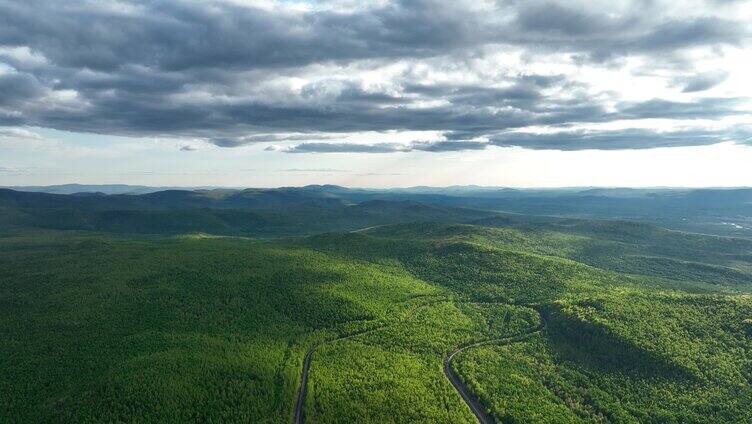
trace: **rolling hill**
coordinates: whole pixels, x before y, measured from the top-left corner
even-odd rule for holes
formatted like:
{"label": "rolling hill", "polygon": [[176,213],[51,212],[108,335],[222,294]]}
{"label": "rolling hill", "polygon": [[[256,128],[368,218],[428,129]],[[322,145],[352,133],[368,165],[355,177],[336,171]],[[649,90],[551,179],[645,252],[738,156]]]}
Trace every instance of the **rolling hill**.
{"label": "rolling hill", "polygon": [[639,222],[501,213],[404,199],[345,199],[315,188],[264,191],[167,191],[143,195],[53,194],[0,191],[0,369],[3,416],[18,422],[446,422],[627,422],[664,423],[747,422],[752,420],[752,240],[688,233]]}

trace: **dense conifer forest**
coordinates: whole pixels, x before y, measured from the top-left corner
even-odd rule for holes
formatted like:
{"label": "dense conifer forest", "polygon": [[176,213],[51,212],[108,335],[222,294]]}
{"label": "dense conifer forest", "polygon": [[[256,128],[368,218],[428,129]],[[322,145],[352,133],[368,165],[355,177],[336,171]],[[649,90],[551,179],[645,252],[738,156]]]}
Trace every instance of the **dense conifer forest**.
{"label": "dense conifer forest", "polygon": [[[486,419],[498,422],[689,423],[752,422],[752,240],[682,232],[634,221],[520,215],[400,201],[265,208],[247,207],[161,207],[94,208],[112,214],[91,228],[82,228],[81,206],[31,203],[5,202],[0,210],[0,391],[3,422],[468,422]],[[243,224],[212,232],[216,223],[195,221],[195,215],[233,217]],[[46,215],[77,224],[36,225]],[[243,216],[265,216],[261,228]]]}

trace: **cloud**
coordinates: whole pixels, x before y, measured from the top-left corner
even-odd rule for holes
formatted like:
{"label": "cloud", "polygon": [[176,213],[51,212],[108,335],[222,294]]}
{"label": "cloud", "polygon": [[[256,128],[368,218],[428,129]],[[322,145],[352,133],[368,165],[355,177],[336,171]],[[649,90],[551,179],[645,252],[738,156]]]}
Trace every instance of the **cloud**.
{"label": "cloud", "polygon": [[354,143],[303,143],[281,150],[287,153],[390,153],[402,151],[409,151],[409,149],[399,144],[395,143],[358,144]]}
{"label": "cloud", "polygon": [[190,152],[195,151],[199,150],[198,149],[197,147],[189,145],[184,145],[180,147],[180,151]]}
{"label": "cloud", "polygon": [[353,172],[350,170],[330,168],[292,168],[290,169],[283,169],[278,172],[286,172],[293,173],[304,172],[302,173],[308,172],[312,172],[319,173],[317,172],[334,173],[344,173]]}
{"label": "cloud", "polygon": [[641,102],[624,103],[620,105],[618,115],[623,119],[652,119],[656,118],[679,119],[699,119],[716,118],[738,114],[747,114],[751,111],[743,106],[747,99],[735,97],[729,98],[704,98],[697,101],[687,102],[680,102],[657,99]]}
{"label": "cloud", "polygon": [[[598,124],[617,120],[664,119],[717,119],[746,112],[743,98],[692,98],[726,80],[726,73],[702,73],[687,77],[687,69],[675,69],[663,77],[676,93],[647,101],[605,88],[583,77],[633,61],[691,60],[697,49],[721,57],[723,49],[748,46],[751,31],[744,17],[734,15],[734,2],[696,2],[691,9],[673,7],[669,1],[547,1],[401,0],[336,3],[316,2],[302,6],[274,0],[249,4],[228,0],[139,2],[132,0],[114,2],[29,0],[22,2],[0,2],[0,125],[41,127],[76,132],[115,135],[196,138],[227,149],[257,143],[280,143],[266,149],[294,152],[375,152],[480,150],[488,146],[483,142],[502,133],[538,126],[565,128],[580,124]],[[446,133],[447,141],[435,142],[353,144],[340,142],[344,135],[370,132],[431,131]]]}
{"label": "cloud", "polygon": [[740,42],[747,32],[744,22],[703,15],[681,19],[664,15],[669,9],[659,2],[632,1],[624,7],[598,8],[586,2],[516,1],[502,3],[469,1],[407,0],[368,3],[344,12],[329,8],[294,8],[279,2],[267,7],[217,1],[200,3],[184,1],[145,2],[123,1],[117,3],[85,1],[59,3],[40,0],[0,4],[1,43],[14,46],[25,45],[57,64],[70,68],[115,71],[127,64],[164,71],[180,72],[189,69],[221,69],[278,68],[325,62],[368,58],[427,57],[444,54],[449,50],[488,44],[565,45],[576,51],[599,49],[608,44],[626,49],[665,49],[707,44]]}
{"label": "cloud", "polygon": [[745,127],[734,130],[719,130],[711,131],[699,129],[691,129],[665,132],[643,129],[631,129],[604,131],[575,130],[546,133],[535,133],[514,131],[491,136],[488,141],[434,141],[414,142],[406,144],[387,143],[365,144],[343,143],[306,143],[290,147],[282,151],[288,153],[390,153],[419,151],[435,153],[474,150],[483,150],[493,146],[500,147],[518,147],[537,150],[558,150],[567,151],[592,149],[603,150],[629,150],[662,147],[696,146],[716,144],[724,142],[733,142],[741,144],[752,144],[752,128]]}
{"label": "cloud", "polygon": [[442,152],[472,150],[484,150],[488,145],[488,143],[479,141],[416,141],[408,144],[390,143],[360,144],[352,143],[304,143],[289,147],[281,151],[288,153],[387,153],[421,151],[430,152]]}
{"label": "cloud", "polygon": [[39,168],[33,167],[27,167],[7,166],[0,166],[0,174],[26,174],[34,172],[39,170]]}
{"label": "cloud", "polygon": [[725,81],[728,77],[728,72],[722,71],[703,73],[684,78],[677,79],[677,83],[683,87],[682,92],[687,93],[701,92],[712,88]]}
{"label": "cloud", "polygon": [[29,74],[13,72],[8,74],[0,75],[0,107],[20,107],[24,103],[42,96],[45,92],[44,88],[35,77]]}
{"label": "cloud", "polygon": [[[219,147],[237,147],[257,143],[263,143],[289,141],[295,141],[324,140],[333,138],[335,136],[328,134],[257,134],[234,137],[217,137],[209,139],[209,142]],[[273,146],[267,150],[276,150]]]}
{"label": "cloud", "polygon": [[562,150],[566,151],[587,149],[614,150],[644,149],[650,148],[707,145],[730,141],[744,141],[743,135],[731,136],[724,131],[687,130],[663,132],[641,129],[627,129],[608,131],[566,131],[542,134],[520,132],[503,134],[491,138],[490,144],[503,147],[513,146],[539,150]]}
{"label": "cloud", "polygon": [[15,139],[36,140],[44,140],[44,137],[35,132],[22,128],[5,127],[7,128],[0,127],[0,138],[11,138]]}
{"label": "cloud", "polygon": [[414,142],[408,148],[413,151],[440,152],[460,151],[467,150],[481,150],[485,149],[488,143],[479,141],[436,141],[432,142]]}
{"label": "cloud", "polygon": [[222,137],[218,137],[210,140],[211,143],[217,146],[222,147],[237,147],[246,144],[239,138]]}

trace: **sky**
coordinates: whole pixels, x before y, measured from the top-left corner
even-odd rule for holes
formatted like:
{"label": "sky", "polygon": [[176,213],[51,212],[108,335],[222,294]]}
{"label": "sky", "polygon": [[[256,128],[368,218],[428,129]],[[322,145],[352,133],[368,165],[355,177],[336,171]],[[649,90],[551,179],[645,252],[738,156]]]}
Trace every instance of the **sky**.
{"label": "sky", "polygon": [[527,187],[598,186],[752,186],[752,5],[752,1],[613,0],[563,1],[513,0],[345,0],[323,1],[233,0],[197,1],[98,1],[0,0],[0,185],[45,185],[77,182],[183,186],[269,187],[326,183],[362,187],[477,185]]}

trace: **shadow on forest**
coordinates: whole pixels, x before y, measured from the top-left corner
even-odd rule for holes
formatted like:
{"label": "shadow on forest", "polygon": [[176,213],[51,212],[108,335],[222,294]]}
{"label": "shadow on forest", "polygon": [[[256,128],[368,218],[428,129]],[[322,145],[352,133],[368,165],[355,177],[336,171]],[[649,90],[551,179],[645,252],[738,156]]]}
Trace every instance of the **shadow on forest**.
{"label": "shadow on forest", "polygon": [[551,347],[560,360],[573,363],[583,370],[604,373],[619,373],[638,378],[665,378],[689,382],[697,379],[690,370],[654,353],[644,349],[615,334],[605,326],[581,320],[562,312],[557,306],[549,305],[540,310],[548,324],[547,333]]}

